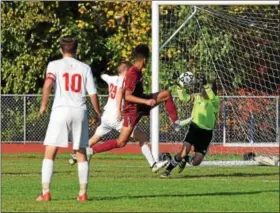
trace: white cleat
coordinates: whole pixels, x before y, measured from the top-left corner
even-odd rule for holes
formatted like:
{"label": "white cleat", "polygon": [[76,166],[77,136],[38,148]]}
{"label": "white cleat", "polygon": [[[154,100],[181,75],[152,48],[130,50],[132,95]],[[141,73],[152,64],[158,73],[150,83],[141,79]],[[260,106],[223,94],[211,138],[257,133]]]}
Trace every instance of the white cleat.
{"label": "white cleat", "polygon": [[89,163],[93,154],[93,151],[91,147],[87,147],[86,150],[86,154],[87,160]]}
{"label": "white cleat", "polygon": [[156,173],[161,169],[167,165],[169,161],[167,160],[163,161],[161,161],[154,164],[152,168],[152,172]]}

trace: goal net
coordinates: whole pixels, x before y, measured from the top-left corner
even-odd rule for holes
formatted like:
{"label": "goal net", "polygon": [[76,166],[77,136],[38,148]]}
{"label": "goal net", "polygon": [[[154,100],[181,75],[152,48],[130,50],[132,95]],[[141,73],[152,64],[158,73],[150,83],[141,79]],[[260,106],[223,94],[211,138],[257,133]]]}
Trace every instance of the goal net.
{"label": "goal net", "polygon": [[[160,80],[160,89],[170,89],[170,83],[173,73],[177,71],[181,72],[190,71],[196,75],[200,72],[205,72],[209,81],[216,80],[221,103],[219,117],[214,133],[213,141],[209,151],[210,159],[212,154],[225,155],[225,160],[230,160],[236,163],[243,158],[244,154],[250,152],[258,154],[279,155],[279,121],[280,67],[280,42],[279,19],[280,11],[278,5],[272,5],[204,6],[175,5],[160,5],[159,10],[159,70]],[[187,129],[181,130],[179,134],[171,132],[166,123],[167,116],[160,107],[160,141],[182,141]],[[192,107],[176,99],[177,106],[180,119],[185,119],[190,115]],[[199,91],[195,85],[189,89],[189,93]],[[175,143],[173,152],[178,151],[179,143]]]}

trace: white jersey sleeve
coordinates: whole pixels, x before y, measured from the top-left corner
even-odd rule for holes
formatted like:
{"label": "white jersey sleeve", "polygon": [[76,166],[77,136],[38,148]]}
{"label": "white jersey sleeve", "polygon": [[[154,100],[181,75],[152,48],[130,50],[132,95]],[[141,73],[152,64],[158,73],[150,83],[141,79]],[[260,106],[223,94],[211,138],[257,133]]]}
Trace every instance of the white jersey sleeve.
{"label": "white jersey sleeve", "polygon": [[119,88],[123,88],[124,78],[123,76],[119,76],[118,80],[117,81],[117,87]]}
{"label": "white jersey sleeve", "polygon": [[47,67],[46,78],[47,80],[48,78],[54,80],[55,82],[56,78],[56,74],[54,66],[55,65],[51,62],[50,61]]}
{"label": "white jersey sleeve", "polygon": [[108,82],[110,78],[110,76],[106,74],[102,74],[101,77],[108,85],[110,83]]}
{"label": "white jersey sleeve", "polygon": [[90,67],[87,73],[86,84],[87,93],[90,95],[96,94],[97,92],[95,84],[95,78],[94,78],[91,70]]}

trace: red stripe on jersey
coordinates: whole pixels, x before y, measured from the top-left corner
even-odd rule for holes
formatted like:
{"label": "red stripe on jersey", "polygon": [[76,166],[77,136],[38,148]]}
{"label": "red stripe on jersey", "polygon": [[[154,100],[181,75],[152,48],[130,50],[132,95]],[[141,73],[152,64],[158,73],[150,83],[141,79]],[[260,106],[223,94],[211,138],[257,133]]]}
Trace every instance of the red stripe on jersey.
{"label": "red stripe on jersey", "polygon": [[45,80],[49,80],[47,79],[54,81],[56,80],[52,77],[48,76],[48,78],[47,76]]}
{"label": "red stripe on jersey", "polygon": [[56,77],[53,73],[52,73],[47,73],[47,77],[52,77],[55,81]]}

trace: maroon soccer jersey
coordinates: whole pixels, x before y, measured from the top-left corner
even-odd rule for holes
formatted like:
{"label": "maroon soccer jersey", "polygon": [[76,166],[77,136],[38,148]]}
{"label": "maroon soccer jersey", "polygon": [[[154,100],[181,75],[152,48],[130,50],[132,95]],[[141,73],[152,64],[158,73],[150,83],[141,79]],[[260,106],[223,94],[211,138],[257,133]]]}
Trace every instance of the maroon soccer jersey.
{"label": "maroon soccer jersey", "polygon": [[[142,73],[137,67],[133,66],[129,69],[129,70],[126,75],[125,80],[124,90],[128,90],[133,92],[132,93],[134,96],[141,97],[143,96],[143,83],[142,85],[143,77]],[[129,114],[137,114],[137,105],[139,104],[135,103],[129,102],[125,100],[124,105],[124,113]]]}

